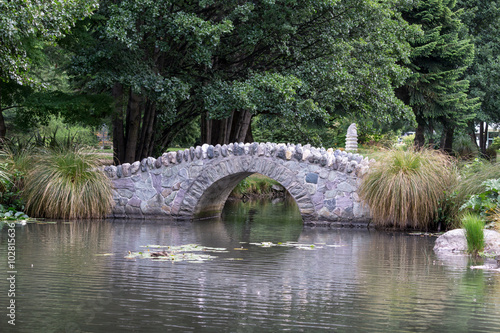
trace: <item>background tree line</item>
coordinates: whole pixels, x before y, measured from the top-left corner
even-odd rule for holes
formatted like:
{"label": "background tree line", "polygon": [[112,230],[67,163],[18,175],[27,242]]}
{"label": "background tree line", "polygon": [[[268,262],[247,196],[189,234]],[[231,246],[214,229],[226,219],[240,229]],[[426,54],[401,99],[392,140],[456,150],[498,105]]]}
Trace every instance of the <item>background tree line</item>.
{"label": "background tree line", "polygon": [[131,162],[147,156],[158,155],[176,141],[191,144],[189,140],[214,144],[253,140],[253,136],[320,145],[342,125],[354,121],[370,132],[416,128],[415,145],[433,144],[450,153],[456,132],[472,133],[477,124],[486,129],[488,123],[498,122],[499,32],[500,14],[497,1],[397,0],[375,2],[366,0],[310,1],[212,1],[208,0],[190,1],[109,1],[39,1],[35,3],[14,1],[0,3],[0,137],[9,137],[6,123],[25,130],[47,120],[50,115],[63,116],[68,122],[96,125],[106,121],[112,125],[115,162]]}

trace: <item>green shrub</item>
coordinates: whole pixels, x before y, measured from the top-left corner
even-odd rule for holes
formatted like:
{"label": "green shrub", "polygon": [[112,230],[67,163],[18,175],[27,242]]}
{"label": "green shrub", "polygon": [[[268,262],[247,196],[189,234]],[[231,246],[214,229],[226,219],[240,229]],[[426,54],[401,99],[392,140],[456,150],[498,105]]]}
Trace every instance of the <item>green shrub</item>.
{"label": "green shrub", "polygon": [[465,231],[465,235],[467,243],[468,252],[471,253],[476,254],[480,252],[484,249],[484,221],[477,215],[468,213],[463,216],[461,220],[461,224]]}
{"label": "green shrub", "polygon": [[438,208],[445,195],[445,191],[456,181],[456,176],[450,157],[438,151],[426,149],[418,150],[411,149],[406,151],[394,149],[387,151],[378,157],[378,162],[370,168],[370,172],[363,178],[359,191],[361,199],[365,201],[370,208],[374,223],[378,226],[399,228],[430,229],[438,212]]}
{"label": "green shrub", "polygon": [[459,135],[454,138],[453,144],[453,151],[456,157],[465,160],[473,158],[478,155],[478,149],[477,145],[472,142],[471,137],[467,135]]}
{"label": "green shrub", "polygon": [[485,181],[492,179],[496,179],[500,178],[500,164],[496,163],[491,163],[485,160],[475,159],[473,162],[462,165],[460,169],[460,180],[452,189],[456,194],[456,210],[460,207],[473,195],[485,192],[486,188]]}
{"label": "green shrub", "polygon": [[18,161],[17,157],[12,152],[6,142],[3,141],[5,150],[0,151],[0,204],[5,209],[15,211],[15,212],[24,210],[24,202],[21,196],[22,187],[24,176],[24,172],[18,169],[16,163]]}
{"label": "green shrub", "polygon": [[74,148],[72,149],[53,149],[40,153],[37,157],[37,164],[27,173],[24,191],[27,211],[30,216],[39,217],[72,219],[79,218],[101,218],[111,211],[112,197],[110,180],[103,172],[98,169],[99,160],[97,155],[86,153],[81,149]]}
{"label": "green shrub", "polygon": [[471,210],[475,213],[481,216],[486,218],[490,215],[494,213],[496,209],[500,204],[500,179],[490,179],[482,183],[485,188],[484,192],[477,194],[473,194],[460,208],[460,210]]}
{"label": "green shrub", "polygon": [[412,135],[407,135],[402,137],[402,142],[404,146],[409,148],[414,146],[415,134],[410,134]]}

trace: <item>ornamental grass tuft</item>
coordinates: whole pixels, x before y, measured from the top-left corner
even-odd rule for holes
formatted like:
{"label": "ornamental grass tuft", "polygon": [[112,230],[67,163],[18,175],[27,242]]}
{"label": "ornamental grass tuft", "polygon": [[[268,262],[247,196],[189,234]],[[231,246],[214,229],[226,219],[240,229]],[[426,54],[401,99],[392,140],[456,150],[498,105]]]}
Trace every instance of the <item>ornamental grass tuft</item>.
{"label": "ornamental grass tuft", "polygon": [[461,224],[465,231],[465,235],[467,243],[467,248],[469,253],[473,254],[477,254],[483,250],[485,245],[484,236],[484,228],[485,224],[483,220],[479,216],[475,214],[468,213],[464,214],[461,220]]}
{"label": "ornamental grass tuft", "polygon": [[98,156],[85,152],[81,149],[73,148],[47,150],[37,156],[37,164],[27,173],[24,190],[27,212],[34,217],[73,219],[94,218],[103,218],[112,208],[112,193],[110,180],[99,168],[99,161]]}
{"label": "ornamental grass tuft", "polygon": [[424,149],[419,150],[411,149],[405,151],[394,149],[385,151],[378,157],[377,163],[370,168],[370,172],[363,178],[359,191],[361,199],[370,207],[373,221],[378,227],[392,227],[398,229],[405,229],[409,228],[425,230],[429,229],[435,218],[441,201],[445,197],[445,192],[456,180],[456,174],[450,157],[436,150]]}

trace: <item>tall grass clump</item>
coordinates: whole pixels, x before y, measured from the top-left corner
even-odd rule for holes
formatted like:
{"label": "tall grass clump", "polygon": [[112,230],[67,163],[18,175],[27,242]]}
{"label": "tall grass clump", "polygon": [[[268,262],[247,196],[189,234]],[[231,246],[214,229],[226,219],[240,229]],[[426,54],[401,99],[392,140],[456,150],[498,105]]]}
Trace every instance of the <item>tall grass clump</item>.
{"label": "tall grass clump", "polygon": [[467,243],[467,248],[469,253],[477,254],[484,249],[485,242],[484,239],[484,227],[485,223],[478,215],[474,214],[467,213],[463,215],[461,220],[461,224],[465,231],[465,235]]}
{"label": "tall grass clump", "polygon": [[417,229],[427,229],[431,228],[441,202],[445,196],[445,192],[456,180],[454,168],[450,157],[438,151],[427,149],[418,150],[410,149],[405,151],[394,149],[379,155],[377,163],[370,168],[370,172],[363,178],[359,191],[361,199],[370,207],[373,221],[378,227],[392,227],[400,229],[412,228]]}
{"label": "tall grass clump", "polygon": [[111,184],[108,177],[98,169],[99,163],[98,156],[84,152],[81,148],[59,148],[47,150],[37,156],[37,162],[27,174],[24,189],[27,212],[34,217],[59,218],[69,219],[96,218],[104,217],[111,210],[112,200]]}
{"label": "tall grass clump", "polygon": [[0,189],[3,189],[2,185],[7,183],[10,181],[11,175],[9,171],[9,156],[4,150],[0,150]]}

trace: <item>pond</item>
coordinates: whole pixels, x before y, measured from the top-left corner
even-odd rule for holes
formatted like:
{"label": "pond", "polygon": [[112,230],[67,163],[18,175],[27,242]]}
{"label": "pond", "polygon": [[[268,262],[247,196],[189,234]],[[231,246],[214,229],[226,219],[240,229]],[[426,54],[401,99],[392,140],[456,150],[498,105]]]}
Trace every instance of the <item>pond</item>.
{"label": "pond", "polygon": [[[194,222],[139,221],[91,221],[51,224],[30,224],[16,228],[16,327],[9,325],[6,316],[8,281],[4,277],[7,270],[7,231],[2,230],[0,240],[1,275],[0,284],[1,332],[273,332],[282,331],[305,332],[500,332],[500,273],[472,269],[466,257],[438,258],[432,251],[435,237],[361,229],[303,228],[296,206],[286,201],[261,203],[228,203],[221,218]],[[141,257],[163,250],[169,255],[161,260]],[[190,262],[183,251],[202,256]],[[176,250],[175,246],[192,244],[189,249]],[[196,245],[200,251],[191,252]]]}

